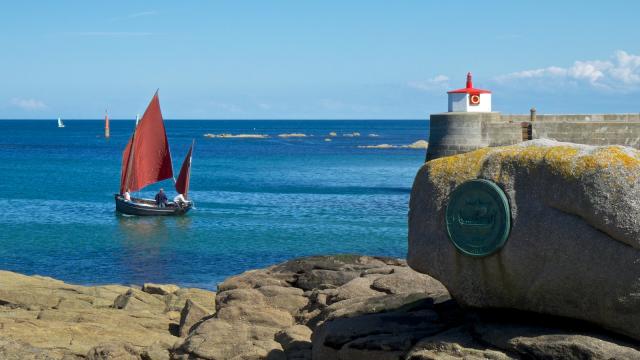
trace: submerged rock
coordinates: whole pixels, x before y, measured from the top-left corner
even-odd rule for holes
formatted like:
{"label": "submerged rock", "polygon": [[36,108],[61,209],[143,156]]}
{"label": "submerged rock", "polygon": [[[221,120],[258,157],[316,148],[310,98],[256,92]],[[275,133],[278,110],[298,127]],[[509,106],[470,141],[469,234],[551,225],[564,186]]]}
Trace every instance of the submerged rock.
{"label": "submerged rock", "polygon": [[203,137],[212,138],[218,138],[235,139],[239,138],[240,139],[244,138],[247,139],[262,139],[269,138],[269,135],[265,134],[231,134],[227,133],[217,134],[206,133]]}
{"label": "submerged rock", "polygon": [[[548,140],[535,140],[512,146],[482,149],[473,152],[434,160],[426,163],[416,176],[410,200],[408,262],[412,268],[431,275],[442,282],[461,306],[485,308],[509,308],[582,319],[640,340],[640,209],[640,151],[619,146],[597,147],[556,142]],[[447,233],[445,212],[452,191],[466,181],[479,178],[494,182],[506,194],[512,222],[509,236],[502,249],[488,256],[478,257],[465,255],[454,246]],[[477,224],[495,219],[476,211]]]}
{"label": "submerged rock", "polygon": [[419,140],[406,146],[407,148],[418,149],[427,149],[428,147],[428,142],[424,140]]}
{"label": "submerged rock", "polygon": [[389,144],[367,145],[359,145],[358,148],[373,149],[408,149],[406,148],[413,149],[428,149],[428,142],[424,140],[419,140],[407,145],[393,145]]}
{"label": "submerged rock", "polygon": [[393,145],[384,143],[385,144],[369,145],[359,145],[358,148],[373,149],[392,149],[401,147],[398,145]]}
{"label": "submerged rock", "polygon": [[307,135],[303,133],[285,133],[281,134],[278,134],[278,137],[283,138],[298,138],[307,137]]}

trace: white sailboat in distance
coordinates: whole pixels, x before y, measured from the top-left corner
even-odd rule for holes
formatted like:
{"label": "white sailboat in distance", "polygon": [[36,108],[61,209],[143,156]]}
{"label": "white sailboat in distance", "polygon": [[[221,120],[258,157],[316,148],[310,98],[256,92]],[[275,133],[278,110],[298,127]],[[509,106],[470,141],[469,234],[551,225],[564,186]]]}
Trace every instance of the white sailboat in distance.
{"label": "white sailboat in distance", "polygon": [[64,128],[65,126],[60,117],[59,116],[57,120],[58,124],[58,128]]}

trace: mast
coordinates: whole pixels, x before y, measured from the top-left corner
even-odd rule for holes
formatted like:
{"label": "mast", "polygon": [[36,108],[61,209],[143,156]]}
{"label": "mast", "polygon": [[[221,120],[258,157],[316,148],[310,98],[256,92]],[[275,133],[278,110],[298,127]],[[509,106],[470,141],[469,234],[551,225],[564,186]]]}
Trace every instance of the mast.
{"label": "mast", "polygon": [[129,150],[125,175],[124,177],[124,181],[121,186],[121,194],[129,190],[130,186],[129,185],[131,172],[133,163],[134,148],[136,131],[135,127],[133,132],[132,137],[128,146]]}

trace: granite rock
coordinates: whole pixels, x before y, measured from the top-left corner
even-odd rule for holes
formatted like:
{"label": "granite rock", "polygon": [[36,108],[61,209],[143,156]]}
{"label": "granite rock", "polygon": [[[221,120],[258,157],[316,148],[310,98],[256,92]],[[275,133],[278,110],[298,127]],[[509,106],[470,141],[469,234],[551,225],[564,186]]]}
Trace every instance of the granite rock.
{"label": "granite rock", "polygon": [[[87,357],[99,359],[142,358],[149,354],[156,358],[161,354],[169,356],[168,350],[178,339],[178,323],[175,312],[166,310],[167,296],[147,294],[137,288],[117,285],[83,286],[68,284],[58,280],[41,276],[28,276],[0,270],[0,359],[78,359]],[[198,298],[207,293],[209,298],[215,298],[215,292],[200,290]],[[183,294],[185,303],[189,295]]]}
{"label": "granite rock", "polygon": [[[515,357],[543,359],[583,359],[606,360],[611,359],[628,360],[640,358],[640,351],[638,351],[638,344],[627,340],[613,338],[606,334],[583,325],[566,323],[565,329],[557,327],[553,323],[561,323],[562,319],[551,319],[547,321],[533,320],[515,322],[508,320],[493,321],[488,318],[481,321],[474,321],[471,326],[471,332],[476,340],[500,350]],[[536,316],[530,313],[529,317]],[[498,316],[504,318],[504,314]]]}
{"label": "granite rock", "polygon": [[[46,278],[0,272],[0,282],[7,285],[0,310],[0,359],[58,360],[115,359],[163,360],[230,359],[308,360],[313,358],[325,360],[428,359],[456,359],[587,358],[604,359],[608,353],[619,359],[640,358],[638,343],[597,328],[567,322],[562,318],[552,317],[541,319],[539,314],[508,313],[502,310],[486,313],[459,307],[440,283],[426,275],[413,272],[401,260],[360,256],[328,256],[297,259],[281,264],[235,276],[222,285],[214,308],[215,293],[181,289],[165,295],[149,294],[133,287],[81,287]],[[326,280],[306,273],[320,269],[327,271],[356,273],[357,277],[344,283],[339,276],[329,275]],[[179,337],[175,307],[184,300],[182,329],[190,328],[185,337]],[[300,279],[318,279],[319,288],[308,289],[306,280],[299,283]],[[126,303],[121,310],[112,306],[118,297]],[[40,297],[47,295],[55,297],[55,302]]]}
{"label": "granite rock", "polygon": [[178,286],[171,284],[163,284],[145,283],[142,288],[142,291],[150,294],[165,295],[173,294],[180,289]]}
{"label": "granite rock", "polygon": [[187,336],[191,328],[203,319],[213,314],[211,311],[203,307],[190,299],[187,299],[185,305],[180,314],[179,333],[181,337]]}
{"label": "granite rock", "polygon": [[[543,140],[535,140],[508,147],[487,148],[464,154],[437,159],[426,163],[416,175],[410,202],[408,263],[413,269],[430,275],[442,282],[459,304],[467,307],[516,309],[585,320],[640,340],[640,200],[640,151],[619,146],[596,147]],[[458,252],[447,236],[445,225],[445,211],[449,196],[456,187],[466,181],[479,178],[493,181],[503,190],[508,198],[512,216],[512,228],[505,246],[498,252],[485,257],[470,257]]]}
{"label": "granite rock", "polygon": [[114,344],[110,343],[108,344],[102,344],[94,347],[89,350],[86,357],[87,360],[140,360],[141,358],[139,353],[137,350],[126,344],[118,343]]}
{"label": "granite rock", "polygon": [[181,311],[184,307],[187,299],[190,299],[197,303],[204,308],[212,312],[215,312],[215,300],[216,302],[215,292],[196,288],[182,288],[172,293],[164,296],[165,306],[166,304],[165,311]]}
{"label": "granite rock", "polygon": [[304,325],[295,325],[280,331],[275,334],[274,339],[281,344],[283,350],[288,360],[311,360],[311,351],[312,347],[311,338],[312,330],[308,327]]}
{"label": "granite rock", "polygon": [[436,313],[428,308],[420,311],[406,312],[391,312],[370,314],[348,318],[339,318],[325,322],[316,329],[313,334],[313,359],[398,359],[408,352],[417,341],[427,336],[443,331],[445,325],[441,324]]}
{"label": "granite rock", "polygon": [[[335,318],[390,311],[400,308],[413,309],[422,301],[433,304],[434,299],[424,300],[428,293],[441,295],[444,300],[449,298],[445,288],[438,282],[426,275],[417,273],[409,269],[404,261],[388,258],[353,255],[311,257],[296,259],[264,269],[251,271],[230,278],[218,286],[219,291],[216,298],[216,314],[194,326],[188,336],[174,348],[173,353],[176,358],[193,359],[224,359],[228,358],[249,359],[311,359],[311,333],[318,325]],[[373,285],[378,279],[400,273],[418,282],[414,290],[407,283],[380,281],[377,290]]]}

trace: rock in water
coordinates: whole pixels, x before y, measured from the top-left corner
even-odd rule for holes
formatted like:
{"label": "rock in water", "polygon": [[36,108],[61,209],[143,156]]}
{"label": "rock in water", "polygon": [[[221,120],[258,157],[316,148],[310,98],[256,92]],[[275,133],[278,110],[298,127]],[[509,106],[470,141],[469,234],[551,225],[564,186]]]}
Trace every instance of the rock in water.
{"label": "rock in water", "polygon": [[[414,269],[430,275],[441,281],[460,304],[472,307],[510,308],[562,316],[589,321],[639,340],[640,334],[640,151],[620,146],[595,147],[544,140],[535,140],[512,146],[481,149],[473,152],[434,160],[425,164],[416,176],[410,200],[408,264]],[[450,195],[458,186],[472,179],[485,179],[497,184],[506,196],[511,215],[511,229],[503,248],[486,256],[468,256],[459,251],[448,237],[445,214]],[[469,200],[457,216],[450,217],[449,221],[457,220],[464,231],[477,232],[494,219],[481,202]]]}

